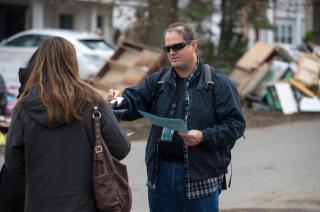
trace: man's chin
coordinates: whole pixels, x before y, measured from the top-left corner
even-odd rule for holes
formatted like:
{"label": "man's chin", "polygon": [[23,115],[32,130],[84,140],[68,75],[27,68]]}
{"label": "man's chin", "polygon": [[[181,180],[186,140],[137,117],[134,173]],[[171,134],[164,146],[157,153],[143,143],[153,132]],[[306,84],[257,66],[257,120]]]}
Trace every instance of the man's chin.
{"label": "man's chin", "polygon": [[181,66],[181,64],[177,61],[171,61],[170,63],[172,67],[177,68]]}

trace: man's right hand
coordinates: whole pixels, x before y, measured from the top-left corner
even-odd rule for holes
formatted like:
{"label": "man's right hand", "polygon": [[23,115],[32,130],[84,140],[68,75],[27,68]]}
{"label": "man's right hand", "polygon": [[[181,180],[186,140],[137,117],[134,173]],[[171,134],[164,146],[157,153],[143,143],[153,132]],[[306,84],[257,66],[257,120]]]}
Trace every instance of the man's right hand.
{"label": "man's right hand", "polygon": [[106,97],[106,100],[110,103],[113,99],[114,101],[117,97],[121,96],[121,92],[119,90],[111,89],[107,92],[105,99]]}

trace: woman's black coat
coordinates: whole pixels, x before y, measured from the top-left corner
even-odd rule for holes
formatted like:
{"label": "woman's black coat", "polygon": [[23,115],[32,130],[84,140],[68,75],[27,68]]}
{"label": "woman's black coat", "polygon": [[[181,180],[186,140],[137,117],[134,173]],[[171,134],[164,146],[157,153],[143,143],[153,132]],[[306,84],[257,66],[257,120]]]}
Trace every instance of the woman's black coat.
{"label": "woman's black coat", "polygon": [[[8,131],[5,156],[5,162],[9,170],[16,174],[25,174],[26,178],[26,195],[25,212],[39,212],[43,211],[50,212],[96,212],[95,202],[92,185],[92,166],[94,134],[93,129],[92,108],[88,107],[82,116],[82,120],[67,124],[63,120],[49,123],[46,109],[41,103],[38,98],[34,89],[26,96],[25,96],[17,107],[13,115],[11,125]],[[112,155],[119,159],[123,159],[128,153],[130,149],[130,144],[128,139],[120,128],[118,123],[109,107],[106,103],[100,103],[99,108],[102,115],[101,122],[102,135],[108,146]]]}

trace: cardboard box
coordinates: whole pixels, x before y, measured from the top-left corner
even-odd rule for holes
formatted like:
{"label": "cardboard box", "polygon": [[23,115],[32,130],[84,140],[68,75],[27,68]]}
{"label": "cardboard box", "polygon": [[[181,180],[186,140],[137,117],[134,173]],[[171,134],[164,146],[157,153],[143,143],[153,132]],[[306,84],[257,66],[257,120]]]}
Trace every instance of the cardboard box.
{"label": "cardboard box", "polygon": [[235,81],[236,85],[237,88],[241,98],[243,99],[258,86],[261,81],[269,71],[269,64],[265,63],[267,64],[264,64],[255,71],[256,72],[251,73],[237,69],[234,70],[229,76],[231,80]]}
{"label": "cardboard box", "polygon": [[258,42],[251,48],[240,58],[236,64],[236,67],[244,71],[251,72],[255,70],[260,67],[263,63],[268,62],[276,53],[274,46],[262,42]]}
{"label": "cardboard box", "polygon": [[295,74],[294,78],[298,80],[304,84],[308,86],[315,85],[318,83],[320,71],[320,60],[316,57],[315,56],[303,53],[301,53],[299,60],[297,73]]}
{"label": "cardboard box", "polygon": [[164,62],[164,55],[162,50],[157,48],[152,47],[129,41],[124,41],[120,47],[116,50],[114,54],[106,64],[102,68],[97,74],[96,76],[90,79],[91,84],[98,88],[103,90],[107,90],[111,88],[119,89],[122,91],[125,87],[132,86],[137,84],[147,76],[155,72],[160,70]]}

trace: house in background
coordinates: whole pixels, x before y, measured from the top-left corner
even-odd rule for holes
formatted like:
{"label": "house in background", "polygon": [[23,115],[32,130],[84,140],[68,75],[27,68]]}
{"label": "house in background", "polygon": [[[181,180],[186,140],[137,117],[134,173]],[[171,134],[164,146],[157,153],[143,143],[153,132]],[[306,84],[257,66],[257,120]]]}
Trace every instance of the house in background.
{"label": "house in background", "polygon": [[[268,43],[277,43],[285,45],[292,45],[296,46],[302,43],[305,32],[310,31],[312,27],[312,9],[307,0],[277,0],[277,2],[274,6],[273,0],[269,0],[269,6],[266,13],[270,24],[275,28],[273,29],[260,29],[258,33],[250,26],[244,27],[246,31],[244,34],[247,34],[248,40],[248,47],[251,47],[257,40],[262,41]],[[214,39],[215,44],[218,44],[220,34],[220,30],[219,26],[221,18],[221,14],[218,9],[217,13],[212,16],[212,29],[214,36],[213,41]],[[220,8],[221,0],[213,0],[214,8]],[[243,30],[242,28],[237,30]]]}
{"label": "house in background", "polygon": [[[264,29],[259,31],[259,40],[269,43],[276,43],[289,46],[291,45],[296,46],[303,44],[303,38],[306,32],[311,30],[312,26],[312,9],[307,0],[278,0],[276,4],[274,5],[272,0],[270,0],[269,7],[267,11],[267,17],[270,23],[274,26],[274,30],[270,30]],[[252,46],[255,40],[254,30],[250,28],[249,37],[249,46]]]}
{"label": "house in background", "polygon": [[[129,0],[125,1],[103,0],[0,0],[0,41],[5,38],[20,31],[33,28],[55,28],[70,29],[78,31],[96,32],[97,29],[101,29],[103,34],[107,41],[112,42],[114,28],[124,31],[135,23],[135,8],[139,5],[147,5],[146,0]],[[301,44],[305,32],[310,30],[312,25],[312,8],[306,7],[308,0],[278,0],[276,5],[273,4],[274,0],[269,0],[269,7],[267,11],[267,17],[270,23],[274,26],[274,30],[268,29],[260,29],[258,33],[253,29],[247,26],[244,33],[248,38],[248,47],[250,47],[258,40],[270,43],[278,43],[287,45],[297,45]],[[213,33],[212,39],[217,46],[219,42],[220,32],[219,26],[221,18],[221,14],[218,9],[212,17],[211,22],[208,27]],[[216,8],[220,8],[221,0],[211,0]],[[179,0],[179,3],[184,2],[189,0]]]}
{"label": "house in background", "polygon": [[58,0],[0,0],[0,40],[1,40],[23,30],[35,28],[39,29],[44,28],[52,28],[69,29],[77,31],[96,32],[98,28],[101,34],[103,34],[107,41],[112,42],[112,19],[113,1],[105,0],[77,0],[79,1]]}

